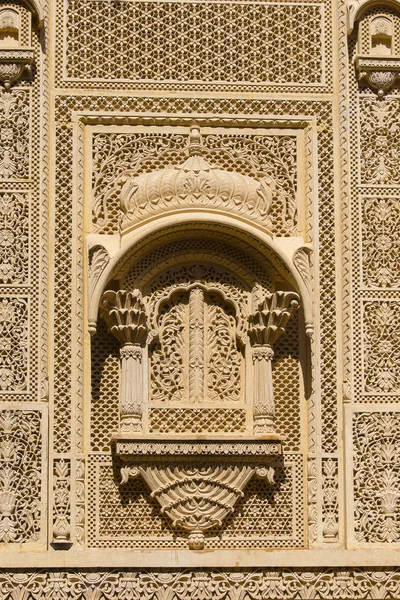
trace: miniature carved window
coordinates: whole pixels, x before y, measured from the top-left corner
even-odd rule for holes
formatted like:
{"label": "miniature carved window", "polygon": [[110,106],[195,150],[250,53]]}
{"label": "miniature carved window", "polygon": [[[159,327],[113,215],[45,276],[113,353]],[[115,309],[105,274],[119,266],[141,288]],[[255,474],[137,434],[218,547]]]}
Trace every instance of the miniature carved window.
{"label": "miniature carved window", "polygon": [[389,56],[393,54],[393,21],[387,17],[379,16],[371,20],[371,54],[379,56]]}
{"label": "miniature carved window", "polygon": [[18,47],[20,44],[20,15],[16,10],[9,8],[0,10],[0,46],[5,47]]}

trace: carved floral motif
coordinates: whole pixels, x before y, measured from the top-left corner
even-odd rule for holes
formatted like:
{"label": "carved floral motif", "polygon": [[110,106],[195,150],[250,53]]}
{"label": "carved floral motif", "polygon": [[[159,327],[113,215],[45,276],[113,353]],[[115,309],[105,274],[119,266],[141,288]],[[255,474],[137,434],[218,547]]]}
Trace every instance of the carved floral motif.
{"label": "carved floral motif", "polygon": [[364,387],[366,392],[385,393],[393,394],[400,392],[400,375],[398,367],[400,359],[399,334],[400,326],[400,303],[396,301],[369,301],[364,303],[363,318],[364,340],[363,350],[364,354]]}
{"label": "carved floral motif", "polygon": [[0,415],[0,543],[20,543],[33,542],[39,540],[41,508],[41,450],[42,446],[41,431],[41,417],[40,412],[16,410],[1,410]]}
{"label": "carved floral motif", "polygon": [[398,185],[400,181],[400,174],[397,167],[400,150],[400,126],[398,121],[399,99],[386,99],[380,100],[365,98],[360,101],[360,149],[361,183],[371,185]]}
{"label": "carved floral motif", "polygon": [[0,196],[0,284],[17,284],[26,283],[28,279],[29,237],[29,215],[28,198],[26,194],[16,193],[2,193]]}
{"label": "carved floral motif", "polygon": [[[270,182],[272,197],[271,212],[274,230],[284,232],[295,231],[297,224],[297,205],[296,201],[297,183],[297,145],[295,136],[246,135],[241,136],[204,134],[202,138],[203,146],[202,151],[203,157],[214,169],[227,170],[227,177],[234,177],[233,173],[247,175],[256,181],[263,179]],[[111,233],[118,230],[120,189],[117,184],[122,175],[133,177],[163,169],[171,169],[184,162],[187,157],[187,136],[176,134],[101,134],[93,136],[93,152],[94,168],[92,185],[94,192],[93,215],[94,230],[98,232]],[[150,204],[140,202],[137,209],[142,217],[157,213],[160,207],[155,206],[153,191]],[[170,207],[179,206],[179,199],[169,199]],[[262,199],[257,197],[258,204]]]}
{"label": "carved floral motif", "polygon": [[400,539],[400,454],[399,450],[400,432],[400,414],[393,412],[381,413],[356,413],[353,418],[353,449],[354,457],[353,468],[355,537],[359,542],[399,543]]}
{"label": "carved floral motif", "polygon": [[[178,401],[196,403],[207,401],[238,401],[241,397],[243,387],[240,380],[243,358],[237,344],[237,319],[234,311],[212,285],[194,283],[184,287],[190,287],[187,293],[181,291],[177,282],[171,289],[177,288],[170,301],[162,303],[156,332],[157,340],[150,357],[150,370],[151,400],[156,401]],[[169,288],[162,294],[168,298]],[[207,291],[209,286],[212,292]]]}
{"label": "carved floral motif", "polygon": [[71,530],[70,516],[71,506],[71,468],[69,460],[61,459],[56,459],[54,462],[53,485],[53,535],[52,539],[53,545],[61,547],[68,547],[70,544]]}
{"label": "carved floral motif", "polygon": [[172,211],[195,208],[213,210],[222,210],[255,220],[271,231],[272,225],[269,215],[271,211],[275,184],[271,177],[267,176],[258,181],[234,171],[223,170],[207,162],[203,157],[203,150],[200,129],[192,126],[189,137],[189,158],[181,165],[133,177],[126,174],[121,177],[121,208],[123,212],[121,223],[122,232],[145,219]]}
{"label": "carved floral motif", "polygon": [[322,534],[325,542],[338,542],[339,526],[338,488],[338,479],[339,473],[337,459],[331,458],[325,458],[322,462],[322,476],[323,480],[322,485],[323,527]]}
{"label": "carved floral motif", "polygon": [[88,571],[73,569],[58,571],[21,571],[1,571],[0,576],[0,590],[5,600],[33,597],[37,600],[47,600],[51,598],[59,600],[164,600],[188,600],[192,599],[207,600],[214,598],[218,600],[241,600],[249,598],[253,600],[284,599],[359,600],[393,599],[400,596],[400,569],[383,567],[379,569],[341,568],[302,569],[298,568],[240,569],[221,570],[217,569],[149,570],[118,570],[106,571],[102,569]]}
{"label": "carved floral motif", "polygon": [[30,154],[29,150],[30,132],[30,128],[29,121],[30,117],[29,102],[30,104],[29,92],[18,90],[0,92],[0,179],[4,180],[13,179],[25,179],[29,177],[29,162]]}
{"label": "carved floral motif", "polygon": [[400,269],[398,260],[400,245],[400,200],[396,198],[389,198],[369,197],[362,200],[362,260],[363,282],[369,287],[380,287],[395,288],[400,286]]}
{"label": "carved floral motif", "polygon": [[28,382],[28,299],[21,297],[12,297],[4,296],[0,298],[0,393],[15,392],[23,392],[27,390]]}

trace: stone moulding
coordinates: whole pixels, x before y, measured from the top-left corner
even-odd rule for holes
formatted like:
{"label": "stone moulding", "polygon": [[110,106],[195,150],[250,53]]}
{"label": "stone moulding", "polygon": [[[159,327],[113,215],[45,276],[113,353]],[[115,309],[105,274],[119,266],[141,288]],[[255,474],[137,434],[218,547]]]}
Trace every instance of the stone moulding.
{"label": "stone moulding", "polygon": [[283,454],[281,444],[277,436],[268,436],[269,439],[240,439],[225,441],[205,439],[168,440],[160,439],[131,439],[115,436],[112,441],[113,455],[119,462],[122,486],[131,478],[142,477],[151,490],[151,496],[157,500],[161,507],[161,512],[169,518],[173,527],[179,527],[188,532],[189,549],[200,550],[204,548],[206,531],[217,526],[221,526],[224,519],[233,512],[237,500],[243,496],[244,489],[252,477],[262,478],[269,484],[274,484],[274,466]]}

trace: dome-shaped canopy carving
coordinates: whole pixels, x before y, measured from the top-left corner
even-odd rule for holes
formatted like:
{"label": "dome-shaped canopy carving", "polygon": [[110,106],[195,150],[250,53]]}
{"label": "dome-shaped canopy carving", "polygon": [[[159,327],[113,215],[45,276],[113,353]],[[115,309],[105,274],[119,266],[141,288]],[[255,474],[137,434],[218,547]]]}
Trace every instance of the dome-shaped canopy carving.
{"label": "dome-shaped canopy carving", "polygon": [[270,178],[264,178],[260,181],[238,173],[227,171],[211,165],[201,156],[201,140],[199,128],[192,128],[190,136],[189,157],[184,163],[178,166],[140,175],[136,177],[125,177],[121,195],[121,207],[124,214],[122,221],[122,232],[130,229],[132,225],[158,215],[185,209],[204,209],[229,212],[256,221],[267,229],[271,229],[270,214],[274,184]]}

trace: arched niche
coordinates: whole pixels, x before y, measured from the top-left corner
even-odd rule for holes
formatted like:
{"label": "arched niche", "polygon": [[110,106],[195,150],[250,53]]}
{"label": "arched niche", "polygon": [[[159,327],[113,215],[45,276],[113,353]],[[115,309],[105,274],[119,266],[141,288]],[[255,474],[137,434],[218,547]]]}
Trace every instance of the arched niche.
{"label": "arched niche", "polygon": [[357,22],[357,42],[355,60],[355,66],[357,77],[361,84],[368,84],[381,98],[398,83],[400,72],[400,39],[398,33],[400,25],[400,3],[396,1],[389,1],[375,2],[371,1],[360,3],[354,6],[353,12],[350,11],[349,16],[353,14],[352,29]]}
{"label": "arched niche", "polygon": [[348,16],[348,34],[350,35],[353,31],[356,25],[362,18],[367,11],[373,8],[383,8],[381,9],[389,8],[400,13],[400,0],[348,0],[347,4]]}
{"label": "arched niche", "polygon": [[[276,396],[283,393],[289,416],[289,438],[298,426],[299,438],[303,439],[301,407],[305,405],[308,345],[307,340],[313,329],[310,251],[298,238],[274,238],[271,233],[270,209],[272,181],[260,181],[212,167],[201,158],[201,138],[197,127],[190,134],[189,157],[182,165],[138,176],[128,174],[122,182],[120,245],[116,251],[114,242],[98,235],[89,251],[89,329],[91,333],[92,374],[100,389],[103,376],[118,396],[118,418],[112,439],[113,457],[121,475],[121,486],[131,478],[143,477],[171,524],[187,530],[190,549],[203,548],[206,534],[231,512],[251,477],[261,477],[268,485],[274,483],[275,466],[282,463],[282,436],[276,426]],[[99,350],[112,344],[114,370],[105,373]],[[291,361],[289,369],[278,371],[283,358]]]}
{"label": "arched niche", "polygon": [[[254,357],[264,345],[264,359],[285,328],[287,323],[300,306],[302,329],[301,336],[305,337],[307,321],[310,332],[310,299],[304,283],[294,265],[289,268],[284,259],[264,241],[236,227],[208,222],[191,221],[164,227],[129,244],[110,260],[104,248],[98,245],[93,248],[91,273],[97,272],[96,259],[106,265],[93,287],[90,311],[90,328],[94,335],[98,318],[105,320],[110,331],[121,343],[121,364],[141,382],[140,400],[121,399],[121,432],[143,431],[143,407],[172,405],[181,406],[241,406],[247,413],[247,432],[253,429],[266,433],[274,433],[271,415],[269,425],[250,426],[255,395],[256,378]],[[122,405],[137,404],[137,413],[133,417]],[[258,395],[268,394],[273,400],[273,390],[263,386]],[[130,350],[129,364],[122,358],[128,347],[135,346],[135,351]],[[123,321],[130,311],[138,323]],[[132,362],[135,352],[141,365]],[[271,374],[265,373],[266,381],[272,382]],[[224,373],[229,372],[232,381],[226,380]]]}

